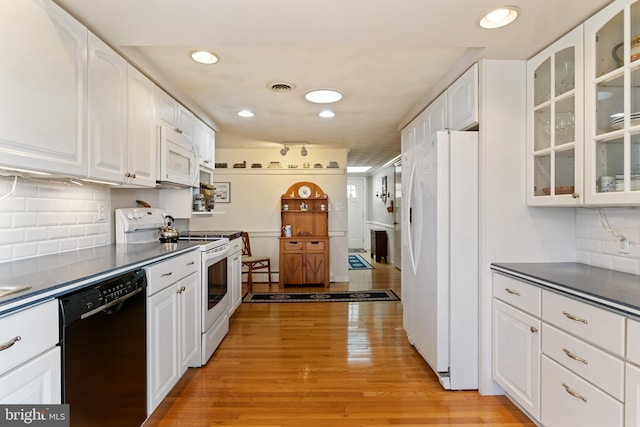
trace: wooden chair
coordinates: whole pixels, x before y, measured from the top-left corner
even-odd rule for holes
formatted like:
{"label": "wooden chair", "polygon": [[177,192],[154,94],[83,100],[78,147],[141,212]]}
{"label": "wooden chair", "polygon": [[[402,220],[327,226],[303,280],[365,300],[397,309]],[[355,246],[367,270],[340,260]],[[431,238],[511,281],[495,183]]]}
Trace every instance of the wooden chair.
{"label": "wooden chair", "polygon": [[248,268],[247,274],[249,275],[247,280],[249,293],[253,291],[252,284],[253,284],[252,277],[252,273],[257,270],[265,269],[266,268],[268,272],[269,287],[271,284],[271,273],[270,258],[257,256],[252,256],[249,237],[247,232],[242,232],[242,241],[243,245],[242,250],[242,267],[247,266]]}

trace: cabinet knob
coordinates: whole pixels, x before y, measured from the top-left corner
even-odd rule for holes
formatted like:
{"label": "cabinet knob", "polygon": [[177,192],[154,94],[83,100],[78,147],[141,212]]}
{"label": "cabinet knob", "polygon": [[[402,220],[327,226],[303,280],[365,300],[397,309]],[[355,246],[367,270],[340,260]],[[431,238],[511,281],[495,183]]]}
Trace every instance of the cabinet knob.
{"label": "cabinet knob", "polygon": [[579,193],[575,193],[575,192],[572,194],[572,198],[576,199],[580,197]]}
{"label": "cabinet knob", "polygon": [[538,328],[537,328],[533,326],[532,327],[531,325],[530,330],[532,333],[536,333],[538,332]]}
{"label": "cabinet knob", "polygon": [[125,175],[126,178],[130,178],[131,176],[131,174],[127,172]]}

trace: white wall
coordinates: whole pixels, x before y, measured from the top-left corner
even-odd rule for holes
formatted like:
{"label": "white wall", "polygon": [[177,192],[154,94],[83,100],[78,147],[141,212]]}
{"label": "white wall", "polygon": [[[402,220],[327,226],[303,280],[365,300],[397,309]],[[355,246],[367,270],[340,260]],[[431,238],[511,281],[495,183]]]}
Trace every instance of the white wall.
{"label": "white wall", "polygon": [[[308,156],[300,157],[300,147],[293,146],[285,158],[279,154],[280,146],[272,149],[216,149],[216,163],[228,163],[229,169],[216,169],[214,181],[219,182],[229,182],[231,191],[230,203],[217,203],[213,215],[189,219],[188,228],[192,230],[242,230],[250,233],[252,253],[269,256],[275,271],[278,271],[279,253],[279,241],[281,224],[280,213],[280,199],[289,187],[297,182],[306,181],[312,182],[320,186],[329,198],[330,273],[331,281],[349,281],[348,271],[347,206],[346,193],[347,177],[345,171],[347,156],[347,149],[319,149],[307,145]],[[280,170],[266,168],[270,161],[280,161],[284,168]],[[232,169],[233,163],[247,162],[247,169]],[[330,160],[338,162],[340,169],[327,169]],[[262,163],[263,169],[251,169],[251,163]],[[298,168],[292,169],[286,168],[289,163],[297,164]],[[310,168],[304,170],[302,162],[310,162]],[[316,162],[325,166],[320,169],[312,168]],[[266,276],[257,275],[257,281],[266,281]]]}
{"label": "white wall", "polygon": [[576,261],[575,238],[575,208],[530,208],[526,206],[525,194],[526,164],[526,125],[525,61],[511,61],[485,60],[480,63],[480,267],[480,392],[484,394],[501,393],[500,389],[491,379],[491,336],[492,278],[490,264],[496,262],[527,262]]}
{"label": "white wall", "polygon": [[[51,182],[26,180],[19,177],[13,193],[0,201],[0,262],[8,261],[104,245],[111,243],[113,221],[108,188],[99,186],[66,184]],[[13,186],[14,178],[0,177],[0,197],[10,192]],[[104,207],[105,217],[104,221],[97,218],[100,204]]]}
{"label": "white wall", "polygon": [[[392,202],[395,198],[395,170],[394,166],[390,166],[377,172],[368,178],[369,198],[368,206],[369,206],[368,218],[365,229],[365,247],[371,249],[370,229],[381,229],[385,230],[387,234],[388,247],[386,263],[395,264],[394,253],[394,213],[388,212],[387,207],[392,206]],[[387,191],[391,196],[384,202],[376,194],[380,195],[382,188],[382,179],[385,176],[387,180]]]}

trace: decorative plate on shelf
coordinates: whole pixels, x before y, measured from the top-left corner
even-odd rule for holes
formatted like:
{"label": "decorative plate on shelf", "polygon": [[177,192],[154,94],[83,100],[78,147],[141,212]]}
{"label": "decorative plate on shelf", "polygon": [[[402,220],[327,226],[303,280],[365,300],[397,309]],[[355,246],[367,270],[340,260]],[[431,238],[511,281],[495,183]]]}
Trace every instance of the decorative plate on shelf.
{"label": "decorative plate on shelf", "polygon": [[299,186],[298,193],[299,197],[303,198],[307,198],[311,196],[311,190],[309,186],[304,185],[300,187]]}

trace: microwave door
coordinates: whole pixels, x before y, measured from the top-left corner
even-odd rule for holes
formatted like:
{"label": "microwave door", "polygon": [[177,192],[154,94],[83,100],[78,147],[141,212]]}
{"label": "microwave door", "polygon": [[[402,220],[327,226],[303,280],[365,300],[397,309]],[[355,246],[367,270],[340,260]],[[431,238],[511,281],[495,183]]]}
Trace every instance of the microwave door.
{"label": "microwave door", "polygon": [[194,146],[187,141],[178,133],[172,129],[161,127],[160,156],[160,175],[158,181],[168,183],[194,187],[198,185],[199,173],[198,157]]}

